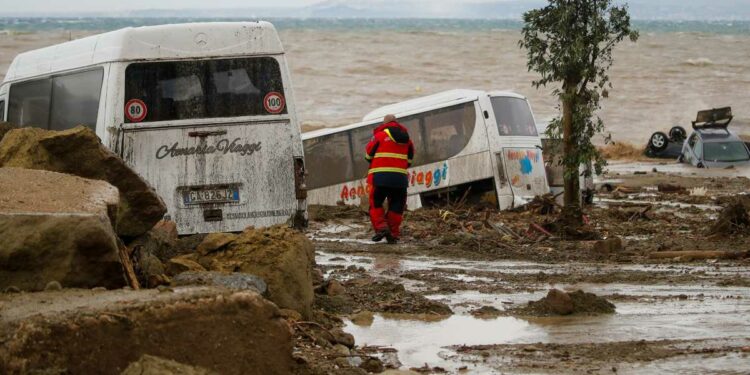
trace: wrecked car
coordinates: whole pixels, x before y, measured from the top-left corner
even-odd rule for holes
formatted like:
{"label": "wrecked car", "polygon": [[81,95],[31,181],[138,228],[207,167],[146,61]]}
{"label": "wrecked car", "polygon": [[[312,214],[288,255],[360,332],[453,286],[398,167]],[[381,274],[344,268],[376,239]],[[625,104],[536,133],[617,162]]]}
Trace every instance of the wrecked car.
{"label": "wrecked car", "polygon": [[681,153],[684,142],[687,137],[687,132],[682,126],[674,126],[666,133],[659,131],[653,133],[650,137],[645,150],[645,155],[649,157],[658,158],[668,158],[673,159],[678,158]]}
{"label": "wrecked car", "polygon": [[684,142],[678,161],[690,164],[699,168],[722,168],[739,165],[750,165],[750,151],[747,144],[736,134],[730,131],[728,127],[733,118],[730,106],[723,108],[699,111],[696,121],[691,122],[694,130],[688,139]]}

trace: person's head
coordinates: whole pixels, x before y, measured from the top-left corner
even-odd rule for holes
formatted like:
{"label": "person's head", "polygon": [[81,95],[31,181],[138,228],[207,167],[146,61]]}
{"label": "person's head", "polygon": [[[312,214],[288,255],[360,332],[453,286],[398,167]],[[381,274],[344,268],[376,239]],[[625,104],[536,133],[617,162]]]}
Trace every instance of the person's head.
{"label": "person's head", "polygon": [[383,123],[386,124],[391,122],[395,122],[396,120],[396,119],[395,115],[391,114],[387,114],[384,118]]}

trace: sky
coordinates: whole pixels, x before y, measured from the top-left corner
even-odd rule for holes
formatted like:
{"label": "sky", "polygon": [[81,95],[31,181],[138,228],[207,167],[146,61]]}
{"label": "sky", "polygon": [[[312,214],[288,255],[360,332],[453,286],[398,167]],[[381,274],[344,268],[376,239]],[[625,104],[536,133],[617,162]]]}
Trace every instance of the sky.
{"label": "sky", "polygon": [[275,0],[271,1],[253,0],[214,0],[210,1],[202,0],[120,0],[0,0],[0,12],[4,13],[37,12],[88,12],[119,11],[139,9],[178,9],[243,8],[266,7],[296,6],[303,6],[313,4],[321,0]]}

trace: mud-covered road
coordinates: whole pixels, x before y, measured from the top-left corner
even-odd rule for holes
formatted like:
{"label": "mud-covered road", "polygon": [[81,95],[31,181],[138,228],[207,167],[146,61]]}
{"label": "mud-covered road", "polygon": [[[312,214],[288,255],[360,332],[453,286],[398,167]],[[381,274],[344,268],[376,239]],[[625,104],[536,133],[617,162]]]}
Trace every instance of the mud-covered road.
{"label": "mud-covered road", "polygon": [[[341,284],[341,292],[316,294],[316,307],[343,318],[344,330],[354,335],[359,348],[381,358],[386,367],[429,373],[640,373],[744,374],[750,372],[750,264],[745,252],[750,250],[750,229],[737,227],[725,234],[710,233],[710,227],[720,219],[723,206],[748,190],[748,179],[729,174],[709,177],[648,171],[635,174],[623,168],[603,178],[612,182],[613,191],[601,192],[595,205],[586,209],[591,228],[601,239],[582,241],[549,237],[528,229],[531,222],[542,226],[552,219],[533,210],[500,213],[475,207],[450,206],[413,212],[407,216],[404,241],[396,246],[370,243],[366,216],[358,208],[314,209],[309,237],[315,241],[317,263],[327,283]],[[569,292],[580,290],[603,298],[615,306],[614,314],[600,309],[601,299],[582,300],[571,315],[538,313],[529,302],[542,299],[553,288]],[[659,257],[652,254],[684,250],[728,252],[739,255],[730,259],[683,257]]]}

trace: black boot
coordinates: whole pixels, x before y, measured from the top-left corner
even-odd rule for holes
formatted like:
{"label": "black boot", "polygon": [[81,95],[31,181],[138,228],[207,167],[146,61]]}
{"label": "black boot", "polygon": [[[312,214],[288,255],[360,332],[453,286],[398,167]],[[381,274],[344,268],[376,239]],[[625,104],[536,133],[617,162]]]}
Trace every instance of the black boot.
{"label": "black boot", "polygon": [[396,244],[399,242],[399,238],[394,236],[389,232],[387,232],[385,236],[386,239],[388,244]]}
{"label": "black boot", "polygon": [[391,235],[390,234],[387,230],[381,230],[377,232],[376,233],[372,238],[372,241],[375,242],[380,242],[383,238],[387,238]]}

